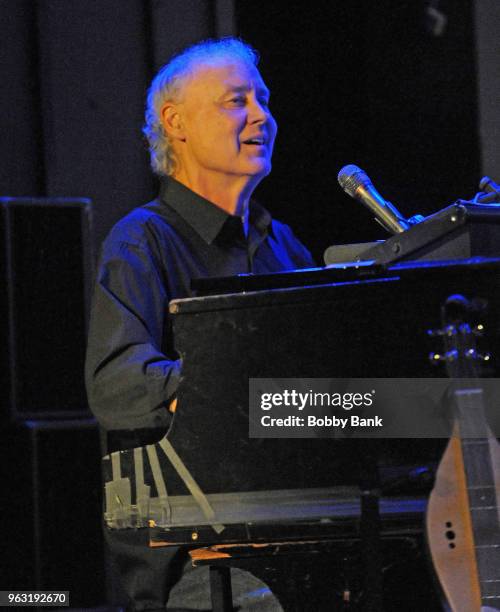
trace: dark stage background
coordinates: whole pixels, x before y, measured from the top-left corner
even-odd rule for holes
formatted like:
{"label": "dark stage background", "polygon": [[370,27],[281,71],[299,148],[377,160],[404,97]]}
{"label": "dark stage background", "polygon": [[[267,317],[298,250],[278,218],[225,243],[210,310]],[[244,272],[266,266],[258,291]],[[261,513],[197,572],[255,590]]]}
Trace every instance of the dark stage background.
{"label": "dark stage background", "polygon": [[425,10],[426,2],[383,0],[374,4],[363,1],[301,3],[292,10],[286,10],[283,4],[259,1],[238,3],[242,34],[263,51],[262,69],[273,89],[272,107],[275,111],[280,129],[272,178],[260,188],[261,197],[272,204],[277,215],[288,219],[319,257],[328,244],[354,242],[385,237],[367,212],[341,192],[336,179],[338,171],[344,164],[352,162],[365,169],[381,192],[408,216],[416,212],[429,213],[474,192],[479,176],[479,149],[477,132],[476,95],[471,4],[470,0],[446,3],[447,26],[442,36],[435,35]]}
{"label": "dark stage background", "polygon": [[[321,263],[323,250],[331,244],[372,240],[386,236],[364,209],[341,192],[336,179],[339,168],[353,162],[365,169],[383,195],[407,214],[434,212],[458,198],[474,195],[482,170],[499,170],[497,137],[500,132],[495,100],[500,99],[495,51],[500,15],[498,0],[369,0],[292,2],[279,0],[7,0],[0,4],[0,79],[0,196],[78,197],[92,200],[95,253],[112,224],[131,209],[156,196],[157,184],[150,172],[147,151],[141,132],[145,94],[152,75],[177,49],[207,36],[239,34],[262,52],[261,71],[272,92],[271,107],[279,126],[272,174],[258,189],[257,196],[275,216],[291,225]],[[100,482],[97,432],[86,422],[75,420],[67,426],[11,425],[9,401],[3,393],[2,420],[5,429],[2,476],[5,542],[4,557],[14,559],[1,576],[0,588],[62,587],[45,567],[64,564],[57,541],[72,533],[73,551],[64,550],[69,560],[81,541],[100,542],[98,501]],[[84,561],[97,578],[89,584],[72,585],[76,605],[95,605],[103,598],[102,550],[98,544],[85,547]],[[64,287],[47,286],[43,304],[65,300]],[[80,336],[71,338],[76,365],[82,362],[84,347]],[[66,479],[74,488],[79,510],[67,508]],[[21,246],[32,239],[32,225],[12,237]],[[54,444],[58,447],[58,488],[51,479]],[[50,514],[40,499],[46,489],[59,510]],[[59,411],[64,412],[70,390],[61,381]],[[2,321],[7,321],[8,295],[1,289]],[[4,349],[1,358],[4,372],[12,356]],[[6,285],[6,261],[1,257],[2,287]],[[60,242],[61,253],[71,252],[70,245]],[[88,490],[88,514],[81,514]],[[43,539],[48,532],[54,538],[52,546]],[[3,324],[3,347],[9,325]],[[53,530],[56,515],[62,531]],[[44,377],[42,359],[38,375]],[[37,313],[35,296],[32,312]]]}

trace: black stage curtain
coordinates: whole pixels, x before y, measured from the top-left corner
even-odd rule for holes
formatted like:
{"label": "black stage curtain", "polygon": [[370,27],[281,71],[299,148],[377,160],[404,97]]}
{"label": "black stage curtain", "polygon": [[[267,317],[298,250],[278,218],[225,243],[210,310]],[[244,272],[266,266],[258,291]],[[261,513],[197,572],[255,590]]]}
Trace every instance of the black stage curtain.
{"label": "black stage curtain", "polygon": [[149,170],[149,159],[141,131],[146,90],[154,71],[175,51],[199,39],[214,35],[221,19],[221,10],[215,0],[108,0],[102,3],[92,0],[6,0],[0,4],[0,31],[2,35],[0,114],[1,129],[0,150],[0,196],[81,196],[91,198],[94,204],[95,243],[99,244],[114,222],[134,207],[153,197],[157,188]]}

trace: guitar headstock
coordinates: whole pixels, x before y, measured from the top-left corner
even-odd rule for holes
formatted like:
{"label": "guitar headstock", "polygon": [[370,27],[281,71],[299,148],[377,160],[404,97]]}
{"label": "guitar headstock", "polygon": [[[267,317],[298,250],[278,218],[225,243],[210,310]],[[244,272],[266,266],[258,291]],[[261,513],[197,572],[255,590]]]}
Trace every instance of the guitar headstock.
{"label": "guitar headstock", "polygon": [[433,364],[444,363],[449,377],[453,379],[460,378],[477,378],[480,374],[480,364],[490,361],[491,357],[489,353],[481,353],[478,349],[476,340],[484,334],[484,325],[481,320],[487,305],[482,301],[477,300],[471,301],[461,295],[455,294],[448,297],[441,311],[442,328],[435,330],[428,330],[428,334],[433,337],[441,337],[443,341],[443,347],[441,352],[434,352],[430,354],[429,358]]}

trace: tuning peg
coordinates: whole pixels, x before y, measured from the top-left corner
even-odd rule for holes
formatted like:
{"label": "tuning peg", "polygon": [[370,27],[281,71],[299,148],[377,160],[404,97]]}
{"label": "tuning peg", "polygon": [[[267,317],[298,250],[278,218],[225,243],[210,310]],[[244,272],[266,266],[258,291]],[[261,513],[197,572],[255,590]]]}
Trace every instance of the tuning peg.
{"label": "tuning peg", "polygon": [[465,357],[468,359],[488,362],[491,358],[491,354],[489,353],[480,353],[475,350],[477,349],[472,348],[468,349],[465,353]]}
{"label": "tuning peg", "polygon": [[456,326],[452,325],[449,325],[444,328],[436,329],[429,329],[427,330],[427,334],[432,337],[441,336],[446,336],[450,337],[456,334],[457,330]]}
{"label": "tuning peg", "polygon": [[444,355],[437,353],[433,352],[429,354],[429,360],[430,360],[432,364],[437,365],[442,362],[446,361],[446,357]]}
{"label": "tuning peg", "polygon": [[442,329],[428,329],[427,331],[427,335],[431,337],[441,336],[445,334],[444,333]]}
{"label": "tuning peg", "polygon": [[457,360],[458,356],[458,351],[454,349],[454,350],[449,351],[444,354],[436,353],[430,353],[429,360],[434,364],[438,364],[444,362],[452,362]]}
{"label": "tuning peg", "polygon": [[479,323],[472,328],[472,332],[475,336],[480,337],[482,337],[485,329],[483,324]]}
{"label": "tuning peg", "polygon": [[431,337],[440,337],[445,335],[448,334],[447,328],[443,328],[445,329],[428,329],[427,331],[427,335]]}

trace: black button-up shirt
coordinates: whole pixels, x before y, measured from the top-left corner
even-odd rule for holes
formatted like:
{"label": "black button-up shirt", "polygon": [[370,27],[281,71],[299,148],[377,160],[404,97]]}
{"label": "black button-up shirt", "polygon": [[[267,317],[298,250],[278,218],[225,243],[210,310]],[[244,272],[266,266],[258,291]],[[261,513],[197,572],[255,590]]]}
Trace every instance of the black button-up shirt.
{"label": "black button-up shirt", "polygon": [[171,299],[191,296],[190,283],[192,278],[233,275],[243,273],[267,273],[314,266],[311,256],[305,247],[296,239],[288,226],[272,219],[267,211],[255,202],[250,203],[248,235],[244,233],[241,219],[230,215],[173,179],[163,181],[158,199],[134,210],[115,225],[104,242],[92,304],[86,367],[87,390],[90,407],[100,423],[107,430],[166,428],[171,418],[166,406],[174,394],[179,380],[180,364],[176,357],[168,316],[168,303]]}

